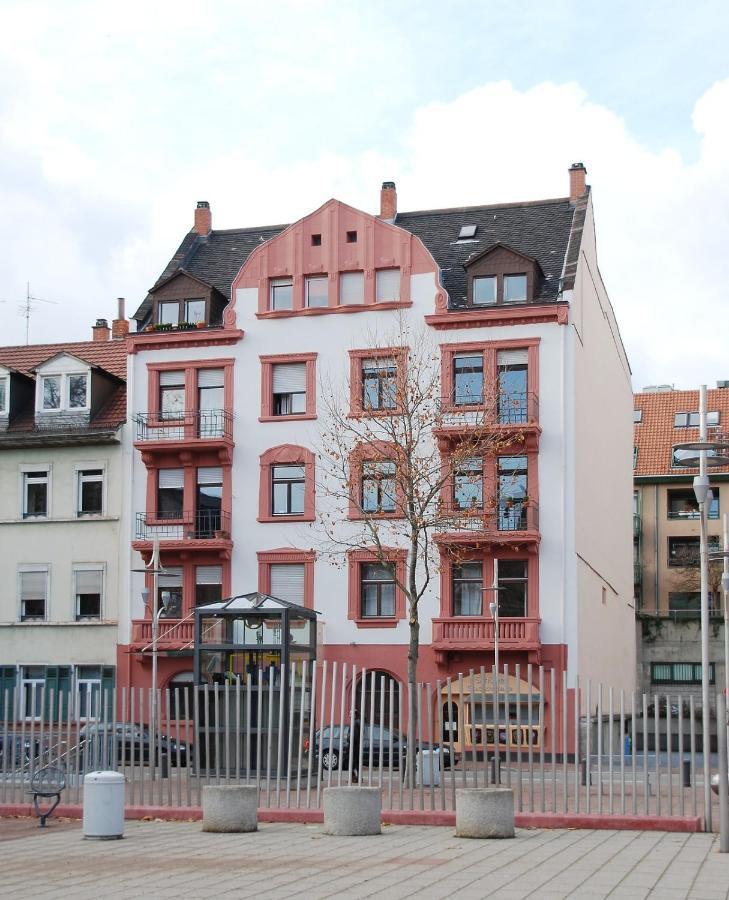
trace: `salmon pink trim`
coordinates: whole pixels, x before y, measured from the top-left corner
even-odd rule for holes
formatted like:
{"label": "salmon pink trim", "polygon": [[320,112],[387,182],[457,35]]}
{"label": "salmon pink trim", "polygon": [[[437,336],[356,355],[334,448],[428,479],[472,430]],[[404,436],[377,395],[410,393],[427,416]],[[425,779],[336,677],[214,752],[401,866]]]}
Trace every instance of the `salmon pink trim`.
{"label": "salmon pink trim", "polygon": [[364,410],[362,401],[363,395],[363,389],[362,366],[365,359],[393,359],[395,363],[397,372],[396,379],[398,397],[401,397],[407,378],[407,361],[408,347],[392,347],[394,348],[359,349],[349,350],[350,364],[350,416],[377,416],[397,414],[403,408],[400,402],[396,408],[388,410]]}
{"label": "salmon pink trim", "polygon": [[453,310],[425,316],[425,322],[437,330],[446,330],[479,327],[496,327],[509,325],[540,324],[552,323],[560,325],[567,325],[569,320],[569,304],[565,302],[544,304],[528,304],[524,307],[510,308],[505,307],[473,310]]}
{"label": "salmon pink trim", "polygon": [[270,568],[272,564],[304,564],[304,607],[314,609],[314,566],[316,555],[315,550],[301,550],[289,547],[284,547],[270,550],[257,552],[258,570],[258,590],[263,593],[270,594],[271,587]]}
{"label": "salmon pink trim", "polygon": [[[501,546],[497,551],[489,552],[460,548],[457,556],[445,549],[441,549],[440,558],[440,619],[454,619],[453,606],[453,566],[466,562],[483,562],[483,587],[493,585],[494,559],[513,560],[523,560],[527,562],[527,618],[539,619],[539,555]],[[486,609],[491,601],[490,597],[485,599],[482,609]],[[491,616],[465,617],[491,620]]]}
{"label": "salmon pink trim", "polygon": [[363,512],[362,505],[363,466],[367,462],[393,461],[398,465],[398,451],[394,444],[384,441],[374,440],[366,444],[361,444],[351,453],[349,461],[350,482],[349,507],[348,516],[350,520],[375,519],[392,519],[401,518],[405,507],[405,494],[396,468],[395,483],[395,510],[391,512]]}
{"label": "salmon pink trim", "polygon": [[[307,420],[316,418],[316,366],[317,352],[309,353],[266,355],[259,356],[261,364],[261,414],[258,421],[269,422]],[[277,364],[290,364],[294,363],[306,363],[306,412],[302,414],[284,415],[286,416],[274,415],[273,394],[273,366]]]}
{"label": "salmon pink trim", "polygon": [[[315,454],[304,447],[288,444],[268,449],[260,457],[259,509],[258,522],[290,522],[315,521]],[[274,515],[272,511],[272,468],[276,465],[285,465],[294,464],[303,465],[305,474],[304,511],[302,515]]]}
{"label": "salmon pink trim", "polygon": [[382,563],[382,557],[375,548],[348,551],[348,619],[354,621],[358,628],[394,628],[400,620],[404,619],[406,614],[406,597],[403,588],[406,578],[407,551],[400,548],[382,547],[384,558],[389,562],[394,562],[397,581],[395,589],[395,617],[362,617],[361,612],[361,568],[364,563]]}

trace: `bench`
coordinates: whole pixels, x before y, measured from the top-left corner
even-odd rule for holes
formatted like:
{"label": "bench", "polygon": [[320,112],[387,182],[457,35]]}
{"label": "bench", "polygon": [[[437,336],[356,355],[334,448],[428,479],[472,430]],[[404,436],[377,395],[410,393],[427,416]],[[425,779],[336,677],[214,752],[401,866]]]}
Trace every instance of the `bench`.
{"label": "bench", "polygon": [[[35,812],[40,820],[40,827],[46,827],[46,821],[60,803],[61,793],[65,788],[66,784],[65,774],[60,768],[53,766],[46,766],[36,771],[33,775],[27,793],[33,794],[33,803]],[[53,800],[46,812],[41,811],[40,800]]]}

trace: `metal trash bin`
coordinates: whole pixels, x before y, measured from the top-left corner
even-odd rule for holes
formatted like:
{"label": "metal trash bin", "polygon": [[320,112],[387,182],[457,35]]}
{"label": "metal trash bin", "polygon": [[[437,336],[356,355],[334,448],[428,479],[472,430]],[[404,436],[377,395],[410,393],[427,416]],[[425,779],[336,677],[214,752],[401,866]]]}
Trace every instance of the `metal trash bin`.
{"label": "metal trash bin", "polygon": [[439,747],[433,750],[429,749],[421,749],[418,754],[417,763],[417,784],[426,787],[432,786],[436,787],[440,785],[441,781],[441,751]]}
{"label": "metal trash bin", "polygon": [[109,771],[95,771],[86,774],[84,779],[83,816],[83,830],[84,838],[102,840],[120,839],[124,835],[125,777],[120,773]]}

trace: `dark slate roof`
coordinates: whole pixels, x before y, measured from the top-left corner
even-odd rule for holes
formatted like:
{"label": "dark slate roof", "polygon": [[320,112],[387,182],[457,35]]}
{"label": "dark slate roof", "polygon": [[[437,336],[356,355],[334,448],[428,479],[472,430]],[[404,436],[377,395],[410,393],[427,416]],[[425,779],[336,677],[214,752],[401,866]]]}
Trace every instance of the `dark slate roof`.
{"label": "dark slate roof", "polygon": [[[553,301],[558,298],[559,284],[570,234],[574,210],[568,198],[533,202],[398,213],[395,224],[413,233],[421,239],[440,266],[443,285],[449,295],[450,305],[460,306],[466,298],[466,272],[463,266],[468,260],[498,242],[536,259],[541,267],[544,277],[537,301]],[[459,230],[465,225],[478,225],[474,240],[458,241]]]}
{"label": "dark slate roof", "polygon": [[[466,273],[463,267],[469,258],[499,242],[536,259],[544,275],[540,293],[534,300],[545,302],[557,300],[575,209],[566,198],[541,201],[418,211],[398,213],[395,224],[413,233],[421,239],[440,267],[444,286],[454,307],[462,304],[466,295]],[[157,284],[181,269],[213,286],[229,299],[232,282],[242,265],[256,246],[282,232],[287,225],[213,231],[205,239],[190,231],[159,278]],[[474,240],[458,241],[459,229],[465,225],[478,225]],[[149,294],[133,318],[142,321],[152,305]]]}

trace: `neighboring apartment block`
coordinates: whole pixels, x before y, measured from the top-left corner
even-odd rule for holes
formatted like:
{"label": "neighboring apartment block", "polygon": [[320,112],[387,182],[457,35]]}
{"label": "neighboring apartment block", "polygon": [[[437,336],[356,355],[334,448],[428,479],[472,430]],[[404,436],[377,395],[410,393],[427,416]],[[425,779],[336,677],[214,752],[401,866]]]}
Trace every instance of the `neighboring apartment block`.
{"label": "neighboring apartment block", "polygon": [[18,686],[21,708],[6,711],[9,718],[38,718],[43,702],[47,715],[71,712],[78,720],[98,713],[115,683],[121,547],[128,539],[122,528],[122,444],[126,410],[126,322],[121,318],[114,323],[114,340],[105,320],[98,320],[90,342],[0,347],[0,542],[3,576],[0,582],[0,703],[4,702],[5,691]]}
{"label": "neighboring apartment block", "polygon": [[[408,628],[404,599],[391,573],[365,549],[350,552],[337,568],[324,550],[317,527],[322,515],[334,516],[345,535],[360,527],[350,504],[337,504],[316,485],[323,437],[330,425],[321,393],[323,382],[338,383],[351,399],[351,416],[390,414],[389,386],[407,357],[407,347],[373,348],[371,334],[389,334],[401,323],[428,335],[436,350],[444,408],[459,415],[470,409],[491,415],[490,426],[520,438],[497,458],[475,460],[452,501],[485,508],[480,526],[445,535],[438,570],[420,604],[420,679],[429,681],[493,664],[495,641],[487,588],[495,578],[502,590],[500,660],[508,665],[542,663],[558,672],[557,695],[545,699],[559,708],[563,676],[571,689],[577,676],[631,689],[634,683],[630,516],[630,371],[597,265],[591,195],[581,163],[570,169],[570,196],[555,200],[410,212],[398,212],[395,184],[383,183],[377,217],[332,199],[292,225],[214,231],[208,203],[198,203],[194,225],[136,313],[139,332],[128,337],[132,453],[124,476],[130,487],[131,548],[121,565],[132,571],[149,561],[155,535],[161,542],[162,575],[158,589],[167,606],[160,633],[159,687],[185,686],[191,683],[194,607],[227,596],[258,589],[321,611],[319,659],[346,661],[401,679],[406,675]],[[152,589],[151,577],[135,573],[120,624],[119,684],[150,685],[151,622],[143,591]],[[393,459],[353,460],[357,502],[391,516]],[[496,385],[510,396],[508,416],[485,406]],[[244,679],[253,660],[230,660],[225,664]],[[392,563],[402,565],[408,549],[392,540]]]}
{"label": "neighboring apartment block", "polygon": [[[656,386],[634,395],[634,576],[638,633],[638,680],[641,691],[672,694],[685,704],[691,694],[700,708],[701,699],[701,634],[700,630],[699,515],[692,484],[698,468],[685,466],[686,451],[675,449],[677,445],[698,439],[699,391],[674,390],[669,386]],[[710,565],[710,675],[712,687],[724,684],[723,614],[720,582],[721,564]],[[729,466],[707,468],[714,497],[708,511],[709,549],[718,549],[722,539],[722,514],[729,509]],[[729,426],[729,382],[720,382],[716,388],[707,392],[707,423],[710,431],[724,432]]]}

